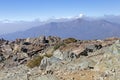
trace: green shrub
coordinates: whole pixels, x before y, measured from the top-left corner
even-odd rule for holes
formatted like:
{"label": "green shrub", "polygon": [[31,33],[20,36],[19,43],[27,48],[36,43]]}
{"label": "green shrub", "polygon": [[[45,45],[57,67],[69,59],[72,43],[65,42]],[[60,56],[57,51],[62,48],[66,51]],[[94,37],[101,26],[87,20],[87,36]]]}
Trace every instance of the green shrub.
{"label": "green shrub", "polygon": [[32,68],[36,67],[40,65],[41,61],[44,57],[48,57],[49,58],[53,55],[51,53],[47,54],[49,53],[46,54],[42,56],[37,56],[32,59],[33,60],[28,61],[26,65],[27,67]]}
{"label": "green shrub", "polygon": [[66,46],[65,45],[64,43],[59,43],[54,46],[54,50],[56,50],[62,46]]}
{"label": "green shrub", "polygon": [[76,42],[78,41],[74,38],[66,38],[68,39],[64,39],[63,42],[67,44]]}
{"label": "green shrub", "polygon": [[36,57],[35,57],[31,60],[27,62],[27,67],[32,68],[33,68],[40,65],[41,61],[43,58],[43,56],[38,56]]}

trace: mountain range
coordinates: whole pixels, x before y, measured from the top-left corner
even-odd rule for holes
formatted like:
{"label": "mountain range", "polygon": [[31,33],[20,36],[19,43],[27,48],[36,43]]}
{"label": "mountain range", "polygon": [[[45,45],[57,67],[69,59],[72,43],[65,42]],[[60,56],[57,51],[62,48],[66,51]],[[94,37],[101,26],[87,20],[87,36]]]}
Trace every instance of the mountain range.
{"label": "mountain range", "polygon": [[119,21],[117,22],[114,20],[113,22],[111,18],[109,20],[108,15],[107,17],[98,19],[90,19],[78,17],[73,19],[59,19],[57,20],[56,18],[56,21],[54,20],[51,21],[41,25],[35,26],[32,25],[33,27],[29,29],[23,31],[19,31],[12,33],[1,35],[0,36],[2,38],[8,39],[9,40],[13,40],[17,38],[21,38],[34,37],[42,35],[49,36],[59,36],[63,38],[73,37],[79,39],[85,40],[98,39],[103,39],[107,37],[120,37],[120,25]]}

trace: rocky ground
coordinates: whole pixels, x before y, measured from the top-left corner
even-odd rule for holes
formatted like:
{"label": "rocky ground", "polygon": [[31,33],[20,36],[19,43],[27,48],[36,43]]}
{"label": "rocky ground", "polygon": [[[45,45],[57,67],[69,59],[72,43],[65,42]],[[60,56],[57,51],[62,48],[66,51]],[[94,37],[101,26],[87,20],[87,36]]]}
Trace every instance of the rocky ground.
{"label": "rocky ground", "polygon": [[17,39],[14,41],[9,41],[2,39],[0,39],[0,80],[120,80],[120,39],[118,38],[110,38],[102,40],[77,40],[73,38],[62,39],[58,37],[48,36],[50,37],[41,36],[40,37],[34,38],[21,39]]}

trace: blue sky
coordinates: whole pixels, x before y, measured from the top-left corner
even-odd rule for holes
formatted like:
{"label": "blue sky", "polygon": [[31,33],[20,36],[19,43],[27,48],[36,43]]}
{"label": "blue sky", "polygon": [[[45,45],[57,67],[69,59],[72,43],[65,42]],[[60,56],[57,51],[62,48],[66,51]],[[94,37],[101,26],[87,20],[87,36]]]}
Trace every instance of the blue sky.
{"label": "blue sky", "polygon": [[106,14],[109,15],[120,15],[120,0],[0,0],[0,20],[6,20],[4,19],[15,20],[32,20],[38,18],[42,19],[43,20],[50,18],[54,16],[57,17],[74,16],[79,14],[82,13],[88,16],[102,16]]}

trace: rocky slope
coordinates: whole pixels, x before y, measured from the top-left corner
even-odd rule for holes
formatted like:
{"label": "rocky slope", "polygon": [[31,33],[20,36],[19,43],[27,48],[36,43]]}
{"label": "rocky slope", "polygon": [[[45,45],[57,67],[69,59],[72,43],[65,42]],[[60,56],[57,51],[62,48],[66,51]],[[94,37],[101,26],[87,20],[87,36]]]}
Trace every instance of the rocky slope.
{"label": "rocky slope", "polygon": [[120,80],[120,39],[118,38],[110,38],[103,40],[77,40],[73,38],[62,39],[58,37],[51,36],[47,37],[43,36],[39,36],[41,37],[33,38],[21,39],[17,39],[14,41],[9,41],[2,39],[0,39],[0,80]]}

